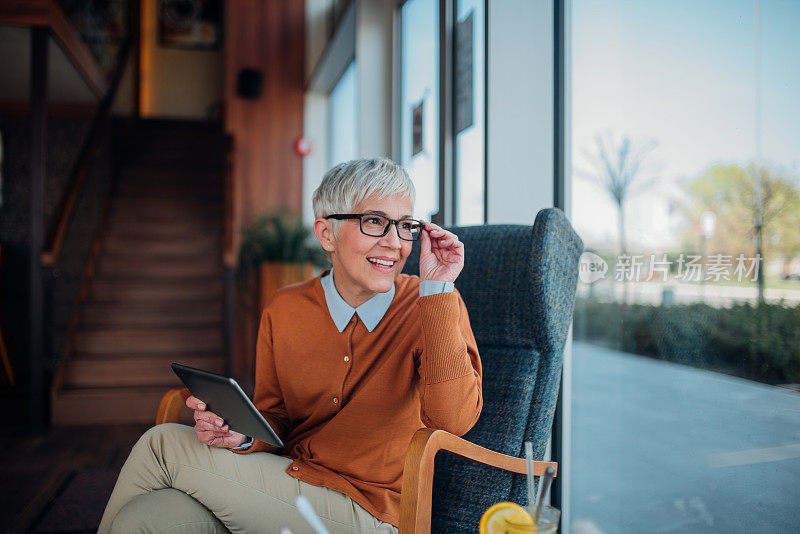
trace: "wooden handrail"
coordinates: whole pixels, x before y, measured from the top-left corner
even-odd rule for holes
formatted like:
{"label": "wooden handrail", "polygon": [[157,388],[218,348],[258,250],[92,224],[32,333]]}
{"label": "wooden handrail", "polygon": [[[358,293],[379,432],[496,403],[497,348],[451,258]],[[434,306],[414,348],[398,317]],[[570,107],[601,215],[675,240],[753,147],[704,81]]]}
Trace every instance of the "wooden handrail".
{"label": "wooden handrail", "polygon": [[235,138],[230,134],[225,134],[226,146],[226,155],[224,191],[225,212],[224,229],[223,264],[226,267],[233,268],[236,264],[236,251],[237,245],[236,241],[235,222],[237,218],[238,206],[235,195],[236,189],[236,178],[234,172]]}
{"label": "wooden handrail", "polygon": [[33,27],[47,27],[58,42],[66,55],[97,98],[101,99],[108,89],[104,74],[77,30],[69,21],[53,0],[0,0],[0,25],[7,25]]}
{"label": "wooden handrail", "polygon": [[124,72],[132,46],[133,38],[128,35],[118,53],[117,61],[110,86],[95,114],[89,132],[81,150],[70,180],[62,195],[57,209],[50,225],[41,258],[42,266],[53,267],[57,265],[59,256],[73,209],[78,197],[82,183],[88,171],[90,163],[97,150],[96,140],[101,124],[105,121],[112,104]]}

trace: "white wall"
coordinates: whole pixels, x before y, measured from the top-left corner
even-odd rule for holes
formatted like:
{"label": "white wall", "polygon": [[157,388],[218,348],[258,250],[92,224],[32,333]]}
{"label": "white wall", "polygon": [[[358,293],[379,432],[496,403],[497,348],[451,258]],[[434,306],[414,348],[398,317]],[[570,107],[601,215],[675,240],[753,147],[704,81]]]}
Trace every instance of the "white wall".
{"label": "white wall", "polygon": [[[306,225],[312,225],[314,220],[312,202],[313,192],[319,184],[327,168],[328,156],[328,128],[327,95],[307,91],[305,97],[303,135],[313,143],[313,151],[303,159],[303,195],[302,218]],[[306,0],[306,79],[308,80],[326,48],[329,30],[330,10],[333,4],[332,0]]]}
{"label": "white wall", "polygon": [[358,67],[359,131],[359,157],[390,156],[392,151],[391,143],[392,135],[392,47],[393,15],[396,3],[394,0],[357,0],[356,23],[356,45],[355,56]]}
{"label": "white wall", "polygon": [[219,50],[192,50],[160,46],[158,39],[158,2],[154,0],[144,0],[142,14],[144,21],[141,38],[143,42],[142,55],[142,72],[141,111],[143,116],[194,119],[206,119],[211,106],[223,101],[224,67],[224,53],[222,45]]}

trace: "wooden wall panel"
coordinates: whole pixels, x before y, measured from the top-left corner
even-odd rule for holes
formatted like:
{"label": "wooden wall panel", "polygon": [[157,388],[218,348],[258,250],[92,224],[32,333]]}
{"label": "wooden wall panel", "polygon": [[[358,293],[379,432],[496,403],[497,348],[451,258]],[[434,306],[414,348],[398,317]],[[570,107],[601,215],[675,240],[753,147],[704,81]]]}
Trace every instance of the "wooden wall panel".
{"label": "wooden wall panel", "polygon": [[[264,211],[276,206],[286,206],[300,213],[302,208],[302,159],[294,153],[294,140],[302,134],[303,122],[305,35],[305,0],[228,0],[226,13],[225,122],[227,132],[233,136],[235,149],[233,164],[233,201],[239,216],[233,221],[237,245],[240,229],[253,221]],[[253,375],[257,329],[260,311],[236,305],[232,373],[245,380]],[[250,100],[236,96],[237,73],[243,68],[256,68],[262,71],[262,90],[259,98]],[[256,300],[254,295],[246,295],[246,301]]]}

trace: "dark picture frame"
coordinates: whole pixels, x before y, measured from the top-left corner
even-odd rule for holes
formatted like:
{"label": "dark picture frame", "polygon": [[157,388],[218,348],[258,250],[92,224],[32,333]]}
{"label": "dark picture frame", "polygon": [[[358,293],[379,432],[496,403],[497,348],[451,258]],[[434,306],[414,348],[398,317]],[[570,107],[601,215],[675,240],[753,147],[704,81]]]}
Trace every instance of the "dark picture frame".
{"label": "dark picture frame", "polygon": [[216,50],[221,47],[222,37],[223,9],[223,0],[158,0],[158,25],[159,45],[163,47],[191,49]]}

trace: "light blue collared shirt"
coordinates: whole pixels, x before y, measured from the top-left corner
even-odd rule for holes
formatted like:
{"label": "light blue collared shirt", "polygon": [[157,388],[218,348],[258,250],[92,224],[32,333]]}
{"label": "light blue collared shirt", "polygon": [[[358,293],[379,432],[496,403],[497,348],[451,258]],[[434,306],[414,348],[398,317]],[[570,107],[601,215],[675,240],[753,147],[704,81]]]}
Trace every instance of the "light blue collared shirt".
{"label": "light blue collared shirt", "polygon": [[[378,293],[357,307],[350,306],[341,296],[335,286],[333,275],[333,267],[330,272],[321,278],[321,282],[324,292],[329,312],[340,334],[350,321],[354,313],[357,313],[369,332],[375,328],[385,314],[393,299],[395,292],[395,286],[394,282],[390,291],[383,293]],[[420,282],[419,289],[420,297],[446,292],[452,292],[454,288],[454,282],[426,280]],[[232,449],[236,450],[247,450],[254,443],[252,439]]]}
{"label": "light blue collared shirt", "polygon": [[[355,308],[349,305],[341,296],[335,286],[332,267],[330,272],[321,278],[321,283],[323,287],[329,312],[338,330],[342,332],[350,321],[354,313],[357,313],[369,332],[375,328],[385,314],[393,299],[395,292],[395,283],[388,292],[376,294],[368,300]],[[454,287],[452,282],[426,280],[421,282],[419,288],[420,297],[445,292],[452,292]]]}

